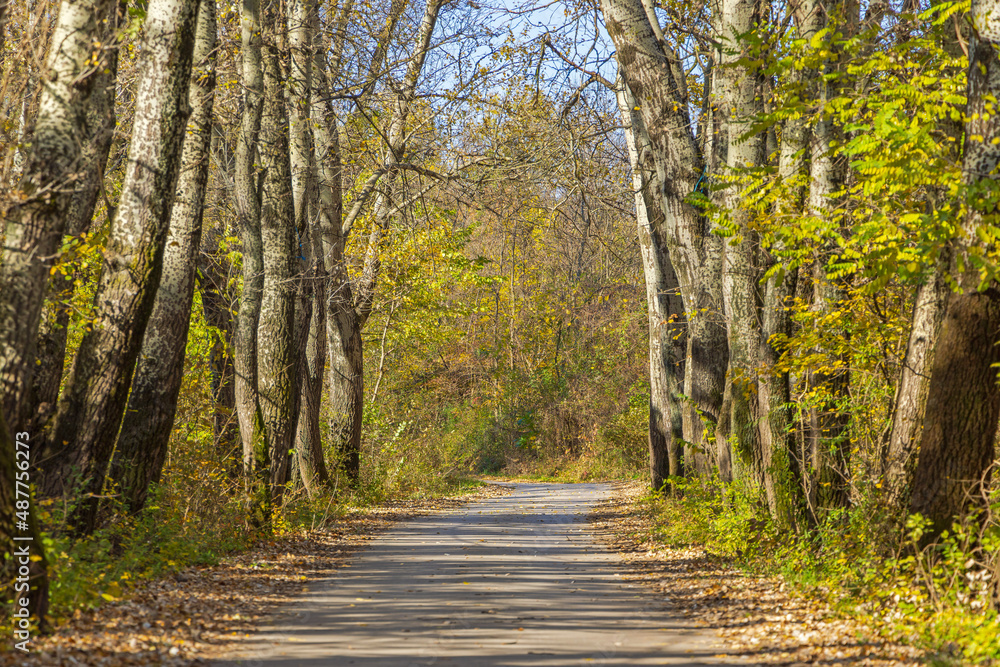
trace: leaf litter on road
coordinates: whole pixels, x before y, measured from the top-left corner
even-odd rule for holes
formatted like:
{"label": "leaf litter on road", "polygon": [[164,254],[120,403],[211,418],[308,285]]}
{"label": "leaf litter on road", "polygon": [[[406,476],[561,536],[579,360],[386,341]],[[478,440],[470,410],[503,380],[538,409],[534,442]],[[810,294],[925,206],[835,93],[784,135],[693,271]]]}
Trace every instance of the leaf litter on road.
{"label": "leaf litter on road", "polygon": [[121,599],[89,611],[78,611],[47,636],[31,638],[29,654],[14,650],[9,643],[0,650],[0,665],[25,667],[197,667],[229,654],[271,617],[282,605],[307,589],[310,582],[332,576],[338,568],[349,567],[348,557],[366,542],[400,521],[460,506],[480,499],[510,494],[509,488],[487,483],[462,496],[392,502],[373,507],[352,509],[320,530],[293,534],[262,542],[245,551],[225,558],[219,565],[189,568],[166,578],[136,583]]}
{"label": "leaf litter on road", "polygon": [[794,593],[778,578],[753,575],[709,554],[701,547],[673,548],[656,543],[652,538],[653,521],[638,503],[649,487],[638,482],[615,483],[612,493],[594,509],[590,516],[594,536],[621,556],[627,572],[623,578],[646,586],[662,599],[665,609],[679,612],[695,624],[716,630],[729,645],[731,655],[740,656],[759,664],[797,666],[812,665],[834,665],[856,667],[908,667],[921,664],[921,651],[913,647],[887,641],[861,622],[834,611],[826,602]]}

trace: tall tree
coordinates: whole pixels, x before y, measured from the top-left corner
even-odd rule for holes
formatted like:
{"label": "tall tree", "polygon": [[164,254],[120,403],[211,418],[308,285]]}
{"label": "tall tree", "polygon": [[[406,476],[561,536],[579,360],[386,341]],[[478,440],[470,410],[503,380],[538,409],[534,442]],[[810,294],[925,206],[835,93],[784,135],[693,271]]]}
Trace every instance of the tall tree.
{"label": "tall tree", "polygon": [[1000,361],[1000,288],[993,279],[985,279],[980,258],[985,251],[977,233],[997,215],[996,194],[1000,181],[997,172],[1000,161],[1000,121],[996,101],[1000,95],[1000,3],[995,0],[974,0],[969,14],[974,31],[969,42],[969,68],[962,175],[969,210],[956,238],[951,242],[949,271],[955,289],[946,296],[943,319],[929,358],[930,372],[918,456],[913,476],[910,510],[931,519],[935,534],[949,528],[953,519],[963,513],[970,501],[975,502],[981,497],[984,481],[988,484],[1000,410],[1000,395],[996,366]]}
{"label": "tall tree", "polygon": [[[74,195],[67,212],[65,234],[77,236],[89,230],[103,188],[104,172],[116,126],[115,107],[116,82],[122,29],[127,16],[125,3],[119,0],[114,20],[101,24],[99,59],[95,83],[86,107],[82,148]],[[70,319],[69,302],[74,291],[75,282],[61,272],[57,272],[49,278],[48,296],[42,315],[27,409],[31,412],[22,417],[22,423],[31,418],[31,432],[39,433],[56,406],[65,363],[68,328]]]}
{"label": "tall tree", "polygon": [[313,116],[318,124],[326,121],[324,103],[313,103],[314,76],[323,77],[326,72],[318,71],[326,62],[316,53],[324,48],[318,28],[319,16],[315,3],[299,0],[289,5],[289,41],[291,49],[291,73],[289,85],[291,152],[296,228],[299,234],[300,254],[306,265],[300,283],[300,306],[295,325],[306,327],[299,365],[299,415],[295,448],[298,474],[308,493],[315,494],[317,486],[329,483],[321,439],[321,404],[326,353],[326,303],[324,285],[326,275],[319,226],[319,170],[312,133]]}
{"label": "tall tree", "polygon": [[680,58],[664,40],[654,12],[637,0],[602,0],[601,6],[608,32],[615,45],[623,77],[638,101],[642,118],[647,130],[662,192],[659,201],[665,220],[665,239],[671,263],[676,272],[685,310],[689,314],[684,389],[687,398],[683,414],[684,438],[693,445],[684,454],[691,471],[709,473],[708,460],[704,454],[710,447],[710,435],[720,416],[728,357],[725,325],[721,311],[721,278],[722,240],[712,233],[702,210],[692,202],[692,197],[707,190],[706,160],[692,130],[685,75]]}
{"label": "tall tree", "polygon": [[[759,432],[762,466],[765,472],[765,491],[772,517],[780,528],[795,528],[801,523],[804,501],[804,489],[801,478],[802,471],[791,408],[791,388],[789,372],[776,369],[781,355],[775,344],[776,337],[790,335],[792,330],[791,311],[799,270],[793,267],[775,267],[780,259],[776,255],[786,249],[778,242],[763,251],[762,264],[770,272],[764,283],[759,350],[759,357],[763,372],[758,387],[758,408]],[[785,192],[785,197],[774,213],[780,220],[793,219],[802,213],[808,175],[808,145],[809,125],[805,118],[798,116],[787,119],[782,125],[780,151],[778,157],[778,177]],[[794,12],[794,35],[801,39],[810,39],[816,30],[803,16],[810,16],[810,3],[799,3]],[[790,85],[800,87],[809,85],[808,71],[792,73]]]}
{"label": "tall tree", "polygon": [[[883,487],[881,503],[888,513],[891,521],[898,526],[909,507],[913,479],[924,416],[935,347],[944,315],[947,296],[950,292],[949,270],[955,249],[954,244],[947,244],[940,248],[933,268],[918,285],[914,296],[905,361],[901,366],[894,396],[891,433],[884,448],[881,466]],[[951,139],[947,142],[949,162],[961,163],[962,140],[965,131],[960,115],[940,119],[938,129]],[[965,43],[971,36],[968,24],[959,24],[959,30],[947,32],[942,41],[943,51],[958,60],[965,57]],[[933,211],[941,205],[948,207],[948,188],[943,183],[928,194],[927,209]],[[905,12],[916,13],[916,8],[908,1]],[[898,31],[901,40],[908,36],[908,29]]]}
{"label": "tall tree", "polygon": [[48,56],[37,118],[34,125],[30,150],[16,196],[4,204],[5,240],[0,267],[0,386],[3,394],[2,409],[15,430],[25,412],[31,365],[35,360],[36,342],[47,280],[55,252],[66,228],[66,221],[79,193],[75,185],[83,167],[82,142],[90,139],[93,132],[88,132],[87,111],[93,91],[100,86],[103,77],[93,61],[93,44],[100,41],[106,23],[114,24],[118,3],[113,0],[64,0],[60,6]]}
{"label": "tall tree", "polygon": [[257,441],[263,436],[257,389],[258,365],[257,335],[264,278],[257,163],[258,159],[257,140],[260,129],[264,88],[261,52],[261,31],[260,0],[249,0],[241,4],[242,111],[235,155],[235,195],[242,251],[242,289],[234,338],[235,400],[243,452],[244,469],[249,473],[254,467],[253,458]]}
{"label": "tall tree", "polygon": [[[850,484],[850,444],[846,436],[848,414],[837,405],[847,396],[849,374],[841,357],[826,366],[833,369],[812,371],[806,377],[807,391],[822,398],[822,402],[809,410],[803,442],[810,473],[804,477],[808,502],[817,519],[822,519],[830,510],[846,506],[849,500]],[[828,58],[813,78],[818,113],[809,136],[809,183],[806,201],[806,215],[831,226],[839,223],[847,174],[847,161],[840,149],[843,143],[843,131],[840,121],[832,114],[829,105],[845,89],[844,54],[839,43],[834,39]],[[857,32],[859,2],[847,0],[829,4],[818,2],[803,2],[801,21],[807,34],[816,35],[823,28],[831,29],[831,34],[851,35]],[[827,277],[827,266],[837,248],[829,241],[820,251],[812,266],[812,286],[811,309],[820,317],[831,312],[843,298],[842,284]]]}
{"label": "tall tree", "polygon": [[[313,317],[311,321],[303,387],[303,403],[306,407],[305,422],[300,425],[300,445],[304,455],[300,459],[300,471],[306,484],[310,485],[325,467],[325,459],[321,450],[321,429],[319,413],[314,411],[317,385],[322,399],[322,384],[328,356],[334,352],[328,341],[338,326],[332,307],[335,300],[350,303],[353,299],[345,263],[346,233],[343,226],[342,160],[338,122],[329,102],[331,82],[339,81],[349,19],[353,8],[353,0],[344,0],[334,17],[332,47],[328,49],[318,46],[314,48],[311,84],[311,113],[315,123],[314,130],[316,181],[316,213],[310,229],[312,254],[317,257],[316,270],[323,278],[314,287],[314,295],[323,299],[323,304],[314,303]],[[329,393],[331,403],[343,396],[352,396],[353,385],[340,375],[331,371]],[[333,440],[339,451],[343,448],[342,440]],[[322,319],[324,330],[318,331]],[[320,39],[320,31],[316,31],[316,38]],[[345,306],[339,312],[349,312]],[[331,363],[339,361],[330,356]],[[317,370],[321,377],[314,377]]]}
{"label": "tall tree", "polygon": [[170,222],[159,285],[143,342],[111,469],[111,477],[118,484],[128,510],[136,512],[144,506],[149,485],[159,480],[173,426],[184,369],[184,361],[195,283],[196,260],[200,247],[202,221],[208,173],[215,88],[216,22],[214,1],[206,0],[198,5],[191,85],[188,98],[191,111],[180,160],[180,171]]}
{"label": "tall tree", "polygon": [[661,191],[649,147],[649,140],[635,99],[620,76],[616,90],[628,150],[646,289],[649,325],[650,398],[648,434],[651,487],[655,490],[664,489],[669,477],[678,477],[684,474],[683,447],[683,397],[685,337],[683,302],[664,240],[664,216],[656,195]]}
{"label": "tall tree", "polygon": [[295,341],[295,312],[298,272],[295,215],[290,155],[288,114],[285,99],[287,62],[283,52],[286,39],[285,21],[277,2],[269,2],[264,9],[262,19],[262,56],[264,91],[258,149],[262,174],[259,194],[261,239],[264,276],[257,334],[258,366],[257,384],[260,410],[265,437],[264,441],[270,463],[269,480],[271,502],[279,502],[288,481],[290,458],[297,422],[297,369],[299,356]]}
{"label": "tall tree", "polygon": [[[731,437],[737,456],[733,457],[734,474],[764,486],[765,469],[757,430],[759,406],[757,388],[761,329],[759,282],[760,276],[759,238],[752,225],[753,212],[742,202],[741,188],[731,185],[721,194],[736,235],[724,245],[722,272],[723,309],[728,330],[729,367],[730,425]],[[720,66],[716,80],[721,84],[715,111],[727,133],[726,169],[731,176],[738,175],[739,170],[764,166],[766,133],[751,130],[755,119],[763,113],[764,81],[761,72],[745,63],[753,62],[748,36],[759,30],[768,18],[769,4],[766,0],[724,0],[721,4],[722,45]]]}
{"label": "tall tree", "polygon": [[[324,236],[324,247],[333,264],[328,269],[330,276],[327,288],[327,335],[330,387],[330,414],[329,429],[333,441],[342,454],[344,469],[351,480],[357,480],[360,463],[361,428],[364,404],[363,381],[363,357],[361,332],[371,312],[373,298],[379,275],[381,246],[396,215],[404,204],[389,196],[388,192],[398,192],[399,166],[403,161],[408,144],[407,124],[420,75],[431,47],[431,40],[442,4],[441,0],[428,0],[402,81],[395,85],[390,120],[385,132],[387,145],[381,167],[369,181],[342,223],[335,222]],[[383,180],[382,190],[377,191],[372,205],[374,222],[368,241],[364,266],[357,284],[352,283],[343,258],[346,240],[367,198],[374,191],[379,180]]]}
{"label": "tall tree", "polygon": [[134,369],[159,282],[162,257],[179,166],[179,157],[187,116],[187,103],[195,29],[196,0],[153,0],[145,21],[135,121],[121,198],[110,231],[94,301],[96,320],[81,342],[40,463],[44,472],[41,489],[48,495],[80,491],[84,494],[71,519],[73,529],[88,534],[95,526],[98,502],[121,422]]}

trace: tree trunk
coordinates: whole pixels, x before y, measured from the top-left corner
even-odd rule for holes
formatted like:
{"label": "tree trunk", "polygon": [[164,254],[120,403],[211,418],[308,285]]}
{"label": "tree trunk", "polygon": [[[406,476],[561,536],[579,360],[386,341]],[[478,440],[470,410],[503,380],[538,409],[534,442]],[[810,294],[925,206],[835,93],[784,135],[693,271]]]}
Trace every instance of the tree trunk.
{"label": "tree trunk", "polygon": [[180,171],[164,254],[160,281],[136,370],[111,469],[111,478],[118,485],[127,509],[134,514],[144,506],[150,484],[159,481],[171,434],[184,370],[184,361],[195,283],[196,260],[200,247],[206,185],[208,177],[215,81],[216,22],[214,2],[207,0],[198,4],[192,83],[189,92],[190,116],[182,149]]}
{"label": "tree trunk", "polygon": [[[821,520],[832,510],[848,506],[850,499],[850,459],[851,447],[846,434],[849,417],[838,404],[848,395],[849,377],[845,361],[841,359],[842,368],[829,373],[810,372],[807,376],[808,391],[827,397],[822,405],[810,409],[804,443],[810,460],[811,475],[805,478],[808,503],[817,520]],[[841,93],[844,81],[820,76],[814,82],[819,86],[817,102],[823,111],[813,126],[810,141],[810,164],[807,212],[809,216],[828,223],[835,220],[843,203],[843,190],[847,173],[847,159],[838,153],[838,147],[843,145],[843,130],[825,109],[825,105]],[[813,287],[812,310],[820,316],[834,309],[843,298],[843,286],[826,277],[826,263],[837,250],[832,243],[821,249],[819,260],[813,264]],[[850,0],[846,0],[827,6],[817,2],[805,3],[803,11],[805,24],[812,30],[840,21],[846,34],[851,34],[857,27],[858,4]],[[834,52],[826,69],[842,68],[843,54]]]}
{"label": "tree trunk", "polygon": [[82,340],[56,416],[53,431],[42,465],[44,472],[41,489],[48,495],[73,492],[80,483],[83,497],[70,522],[76,532],[88,534],[94,529],[99,496],[121,422],[132,375],[159,281],[162,257],[179,165],[179,154],[185,130],[197,1],[193,0],[153,0],[145,23],[137,103],[130,151],[120,203],[111,228],[95,298],[95,323]]}
{"label": "tree trunk", "polygon": [[[923,515],[932,521],[935,534],[948,529],[954,519],[964,513],[968,506],[982,504],[982,490],[988,488],[1000,407],[1000,392],[997,388],[996,364],[1000,363],[1000,348],[997,334],[1000,329],[1000,292],[995,284],[983,292],[975,292],[975,282],[964,283],[966,292],[948,295],[944,317],[934,351],[918,460],[914,473],[910,511]],[[991,59],[995,57],[989,44]]]}
{"label": "tree trunk", "polygon": [[261,191],[261,231],[264,277],[257,335],[258,347],[258,396],[271,467],[269,480],[272,504],[280,502],[288,479],[290,458],[296,426],[297,385],[296,376],[298,357],[295,342],[295,305],[297,293],[297,265],[295,217],[289,149],[289,133],[285,101],[286,82],[282,73],[279,46],[281,18],[274,7],[265,11],[263,53],[264,98],[259,139],[260,162],[264,173]]}
{"label": "tree trunk", "polygon": [[89,140],[86,111],[94,89],[102,81],[98,71],[90,65],[93,43],[100,40],[106,21],[113,24],[118,4],[112,0],[64,0],[61,4],[47,61],[47,76],[44,81],[30,149],[18,192],[5,205],[5,241],[0,264],[0,389],[2,393],[2,411],[16,431],[26,410],[29,380],[49,272],[77,193],[74,184],[82,167],[82,143]]}
{"label": "tree trunk", "polygon": [[[328,96],[329,86],[326,70],[325,49],[316,48],[314,57],[312,105],[314,117],[326,121],[315,123],[314,134],[317,152],[318,188],[318,210],[317,221],[326,277],[324,285],[327,365],[329,369],[329,411],[328,432],[349,480],[357,480],[359,469],[361,419],[363,412],[363,362],[360,344],[360,330],[357,326],[352,286],[346,268],[344,255],[348,231],[343,228],[342,168],[337,120],[324,99]],[[341,10],[334,32],[330,77],[337,78],[345,40],[348,15],[352,4],[349,0]]]}
{"label": "tree trunk", "polygon": [[774,369],[781,356],[774,346],[774,336],[790,336],[792,324],[790,314],[797,277],[797,269],[772,275],[766,282],[762,313],[763,317],[759,347],[759,360],[764,374],[758,385],[758,426],[765,493],[770,513],[777,527],[782,530],[797,529],[801,524],[805,505],[801,475],[801,464],[798,456],[791,412],[791,387],[788,373]]}
{"label": "tree trunk", "polygon": [[[635,99],[619,74],[617,95],[629,154],[647,298],[649,326],[650,397],[648,436],[651,485],[653,489],[671,491],[667,478],[683,476],[682,386],[684,375],[684,355],[686,346],[683,304],[666,247],[662,240],[664,219],[656,196],[660,189],[649,152],[649,143]],[[647,156],[647,165],[640,164],[640,156]]]}
{"label": "tree trunk", "polygon": [[683,413],[684,439],[692,445],[685,452],[686,470],[705,474],[709,472],[707,452],[720,413],[728,355],[725,326],[720,312],[722,241],[710,232],[708,221],[690,201],[690,195],[702,196],[707,190],[708,178],[703,157],[692,132],[681,60],[660,40],[647,12],[638,0],[604,0],[601,4],[609,34],[616,45],[618,59],[626,84],[640,102],[640,111],[648,133],[662,193],[659,198],[665,221],[665,238],[671,263],[676,273],[686,312],[695,314],[689,321],[685,370],[684,393],[688,398]]}
{"label": "tree trunk", "polygon": [[949,262],[941,261],[933,274],[918,287],[913,308],[910,333],[905,360],[901,370],[894,400],[894,412],[891,432],[883,461],[884,479],[881,502],[895,521],[902,525],[902,516],[909,506],[921,432],[926,411],[929,386],[934,362],[934,353],[945,311],[945,305],[950,291],[945,276]]}
{"label": "tree trunk", "polygon": [[929,356],[931,370],[917,464],[913,475],[911,511],[922,514],[932,522],[934,535],[949,528],[954,518],[961,515],[970,504],[981,505],[984,488],[988,488],[1000,410],[1000,391],[995,364],[1000,363],[1000,287],[994,280],[983,286],[975,258],[982,250],[976,234],[988,215],[996,214],[995,193],[1000,183],[995,171],[1000,163],[1000,118],[994,112],[995,101],[1000,92],[1000,58],[996,49],[1000,46],[1000,1],[981,0],[973,3],[970,13],[974,30],[969,45],[970,60],[963,158],[963,182],[969,189],[969,211],[953,247],[950,271],[958,290],[947,295],[940,332]]}
{"label": "tree trunk", "polygon": [[312,0],[291,0],[288,5],[288,39],[290,50],[290,72],[288,80],[289,134],[291,169],[291,188],[293,197],[295,226],[300,239],[300,254],[305,254],[304,239],[311,213],[310,206],[314,184],[313,140],[310,127],[313,56],[314,39],[311,32],[315,23],[311,16],[314,10]]}
{"label": "tree trunk", "polygon": [[[104,48],[94,84],[85,112],[83,136],[90,139],[83,144],[75,189],[66,216],[66,235],[77,236],[89,230],[103,186],[104,173],[116,125],[115,101],[118,47]],[[30,424],[30,432],[39,434],[55,409],[65,363],[69,317],[69,304],[75,288],[71,277],[58,272],[49,277],[48,297],[43,308],[36,348],[36,355],[25,413],[19,423]],[[100,41],[104,44],[116,44],[126,13],[126,5],[120,2],[114,20],[102,25]]]}
{"label": "tree trunk", "polygon": [[257,143],[260,130],[264,87],[261,54],[260,0],[248,0],[241,5],[243,91],[241,125],[235,155],[235,196],[242,247],[242,289],[234,338],[235,398],[243,455],[243,466],[249,480],[254,467],[254,454],[263,435],[257,388],[258,366],[258,346],[257,337],[264,277],[257,161]]}
{"label": "tree trunk", "polygon": [[[741,188],[737,181],[723,191],[723,200],[737,235],[724,244],[722,278],[723,306],[728,332],[730,399],[729,431],[731,448],[737,455],[733,459],[733,477],[746,479],[756,486],[764,486],[764,464],[758,432],[758,375],[761,329],[760,260],[758,256],[759,238],[753,227],[753,212],[743,206]],[[765,163],[766,135],[762,132],[746,137],[757,115],[763,113],[764,83],[760,74],[742,63],[749,59],[745,37],[766,21],[768,6],[759,0],[723,0],[722,19],[721,95],[716,112],[723,121],[727,134],[727,173],[738,179],[740,169],[760,167]]]}
{"label": "tree trunk", "polygon": [[329,371],[329,417],[328,428],[332,442],[340,456],[341,464],[349,480],[353,485],[358,479],[360,468],[360,454],[364,400],[363,356],[360,324],[355,310],[351,283],[346,275],[346,268],[342,263],[334,266],[331,283],[332,293],[327,294],[327,348]]}
{"label": "tree trunk", "polygon": [[312,302],[312,311],[309,323],[308,338],[301,364],[301,403],[296,450],[299,471],[303,484],[310,496],[316,496],[320,487],[329,485],[330,480],[325,461],[321,435],[321,404],[326,355],[326,335],[325,296],[323,288],[324,276],[321,267],[321,258],[317,257],[310,279]]}
{"label": "tree trunk", "polygon": [[[801,470],[790,411],[791,389],[789,374],[775,369],[781,355],[775,347],[774,336],[789,336],[792,332],[791,307],[798,278],[798,269],[780,269],[766,279],[763,302],[759,357],[763,375],[758,384],[758,409],[759,433],[765,489],[770,513],[777,526],[784,530],[797,528],[801,522],[804,504]],[[786,120],[782,130],[778,170],[789,200],[779,205],[778,215],[801,215],[803,201],[808,129],[803,119]],[[764,255],[765,268],[772,269],[777,260],[769,252]],[[778,252],[782,249],[779,244],[771,249]]]}
{"label": "tree trunk", "polygon": [[312,122],[320,123],[326,120],[324,104],[312,104],[313,72],[316,66],[317,32],[318,19],[313,3],[297,0],[289,5],[289,40],[291,47],[291,75],[289,87],[292,181],[296,226],[299,234],[301,259],[308,258],[300,280],[300,305],[296,318],[297,337],[306,340],[300,352],[298,381],[299,389],[299,412],[295,450],[298,474],[308,494],[315,497],[320,485],[327,485],[329,481],[322,448],[320,415],[325,361],[326,354],[325,276],[318,212],[318,168],[311,129]]}
{"label": "tree trunk", "polygon": [[[945,246],[939,253],[933,270],[919,286],[915,295],[906,356],[901,368],[894,399],[892,429],[884,449],[882,464],[883,486],[880,502],[892,527],[901,528],[909,508],[914,474],[916,467],[936,344],[945,312],[945,306],[950,290],[947,278],[955,248]],[[965,45],[971,37],[972,28],[967,22],[961,22],[955,25],[959,29],[953,36],[942,39],[944,51],[955,58],[962,57]],[[961,142],[965,129],[960,118],[942,120],[938,129],[951,139],[950,145],[954,146],[951,157],[957,161],[960,157]],[[947,201],[946,186],[929,193],[928,207],[936,207],[934,200]],[[918,10],[911,4],[906,11],[916,14]],[[904,33],[900,32],[901,39],[909,35],[908,27]]]}
{"label": "tree trunk", "polygon": [[[317,293],[322,295],[323,303],[314,302],[314,317],[310,326],[319,324],[319,317],[323,317],[325,332],[311,332],[306,366],[309,376],[304,385],[310,391],[315,390],[316,381],[312,376],[314,369],[324,372],[328,360],[330,368],[330,384],[329,389],[331,418],[328,424],[332,443],[342,452],[345,442],[350,443],[349,451],[360,451],[360,418],[363,407],[363,379],[352,373],[346,376],[336,369],[350,369],[351,365],[337,354],[344,354],[345,345],[340,343],[341,330],[350,331],[350,322],[345,319],[353,316],[353,297],[344,261],[346,238],[343,229],[342,168],[337,120],[325,100],[330,93],[326,66],[326,49],[318,46],[313,50],[312,116],[315,120],[314,132],[317,198],[313,247],[321,261],[317,268],[324,277]],[[325,462],[322,450],[317,447],[322,438],[312,429],[320,429],[319,413],[313,414],[310,409],[306,418],[303,446],[308,447],[309,460],[313,462],[312,473],[320,475],[320,461]],[[346,35],[346,25],[352,3],[348,0],[342,8],[334,31],[333,56],[329,76],[337,78]],[[347,461],[348,477],[357,478],[358,461]],[[358,414],[357,426],[340,416]],[[304,481],[310,472],[309,465],[300,466]],[[342,436],[343,425],[349,425],[351,429],[346,437]],[[352,443],[350,434],[357,431],[358,443]],[[313,397],[307,396],[302,399],[308,406]],[[325,357],[316,357],[322,348]]]}

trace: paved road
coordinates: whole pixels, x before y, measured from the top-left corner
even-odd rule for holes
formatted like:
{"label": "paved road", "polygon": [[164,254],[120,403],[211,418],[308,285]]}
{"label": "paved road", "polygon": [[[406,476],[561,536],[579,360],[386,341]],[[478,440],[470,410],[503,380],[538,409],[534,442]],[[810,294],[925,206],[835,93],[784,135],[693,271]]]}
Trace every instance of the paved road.
{"label": "paved road", "polygon": [[568,665],[698,665],[722,663],[719,639],[671,614],[648,590],[623,582],[616,557],[587,534],[586,515],[589,507],[609,491],[605,484],[513,484],[514,495],[490,499],[407,523],[376,538],[344,568],[291,605],[273,626],[251,641],[230,665],[272,667],[416,667],[420,666],[493,667],[549,667]]}

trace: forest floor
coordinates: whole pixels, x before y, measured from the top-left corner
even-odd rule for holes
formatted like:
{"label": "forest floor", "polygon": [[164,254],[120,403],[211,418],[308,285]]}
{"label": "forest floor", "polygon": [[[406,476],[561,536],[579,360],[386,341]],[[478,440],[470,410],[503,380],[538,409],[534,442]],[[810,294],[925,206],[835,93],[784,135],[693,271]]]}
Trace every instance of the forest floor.
{"label": "forest floor", "polygon": [[651,539],[653,520],[638,501],[647,491],[646,485],[636,482],[615,484],[614,492],[594,509],[591,518],[597,537],[611,549],[620,553],[628,570],[627,579],[652,588],[697,625],[718,631],[733,652],[758,664],[798,666],[811,665],[832,665],[858,667],[898,667],[924,664],[921,660],[922,652],[910,646],[880,639],[877,632],[845,614],[835,612],[827,602],[794,593],[778,578],[752,575],[698,548],[667,548]]}

